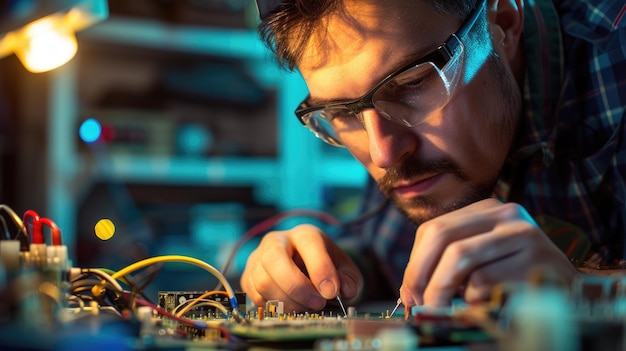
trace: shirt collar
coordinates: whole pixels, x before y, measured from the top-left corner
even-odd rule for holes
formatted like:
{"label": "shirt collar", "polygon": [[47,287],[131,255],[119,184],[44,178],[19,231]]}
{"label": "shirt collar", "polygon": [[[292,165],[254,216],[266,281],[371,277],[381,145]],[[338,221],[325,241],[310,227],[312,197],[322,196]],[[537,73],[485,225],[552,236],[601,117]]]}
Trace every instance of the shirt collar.
{"label": "shirt collar", "polygon": [[555,112],[563,76],[563,49],[559,17],[554,6],[551,1],[543,0],[527,0],[524,5],[524,24],[523,47],[526,64],[526,72],[523,89],[524,108],[519,139],[511,155],[512,160],[528,158],[540,151],[544,165],[550,165],[554,158],[554,147],[551,138],[555,123]]}

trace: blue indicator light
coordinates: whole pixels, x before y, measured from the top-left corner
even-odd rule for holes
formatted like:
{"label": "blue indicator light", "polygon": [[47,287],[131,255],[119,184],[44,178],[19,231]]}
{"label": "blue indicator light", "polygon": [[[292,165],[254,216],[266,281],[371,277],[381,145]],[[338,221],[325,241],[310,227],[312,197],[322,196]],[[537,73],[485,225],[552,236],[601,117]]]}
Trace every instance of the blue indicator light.
{"label": "blue indicator light", "polygon": [[92,118],[84,120],[79,129],[79,135],[82,140],[87,143],[91,143],[97,141],[100,137],[102,133],[102,128],[100,123],[96,120]]}

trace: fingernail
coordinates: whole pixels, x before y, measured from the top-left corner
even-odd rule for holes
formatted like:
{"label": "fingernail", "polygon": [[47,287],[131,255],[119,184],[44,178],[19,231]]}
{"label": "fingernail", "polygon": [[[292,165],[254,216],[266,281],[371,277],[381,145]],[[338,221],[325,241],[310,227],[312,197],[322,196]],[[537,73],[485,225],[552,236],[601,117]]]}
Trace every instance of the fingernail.
{"label": "fingernail", "polygon": [[408,291],[402,287],[401,286],[400,293],[400,297],[404,305],[408,306],[421,305],[422,305],[423,300],[422,302],[421,295],[417,296]]}
{"label": "fingernail", "polygon": [[336,285],[331,281],[329,280],[325,280],[320,283],[319,287],[319,291],[322,296],[328,299],[331,299],[336,297],[338,293]]}

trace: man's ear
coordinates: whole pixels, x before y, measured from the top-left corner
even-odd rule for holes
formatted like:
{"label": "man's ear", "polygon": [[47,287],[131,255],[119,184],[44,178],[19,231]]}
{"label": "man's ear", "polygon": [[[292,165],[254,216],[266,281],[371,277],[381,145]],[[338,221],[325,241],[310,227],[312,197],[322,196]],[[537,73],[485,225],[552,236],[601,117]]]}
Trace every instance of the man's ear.
{"label": "man's ear", "polygon": [[494,48],[498,52],[505,55],[508,61],[512,61],[516,54],[522,35],[524,19],[523,8],[523,0],[490,0],[487,14]]}

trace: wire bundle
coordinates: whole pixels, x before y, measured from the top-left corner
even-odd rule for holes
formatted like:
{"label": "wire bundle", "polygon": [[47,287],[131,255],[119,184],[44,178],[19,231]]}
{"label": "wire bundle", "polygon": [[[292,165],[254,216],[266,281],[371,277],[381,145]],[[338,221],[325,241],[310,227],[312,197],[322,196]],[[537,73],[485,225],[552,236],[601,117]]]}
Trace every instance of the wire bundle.
{"label": "wire bundle", "polygon": [[[2,231],[0,238],[0,255],[4,266],[11,269],[15,278],[13,283],[22,287],[19,296],[14,296],[14,306],[8,309],[27,310],[27,315],[37,317],[51,323],[67,323],[86,317],[107,313],[118,319],[130,321],[145,318],[151,322],[156,315],[197,331],[212,330],[225,340],[231,340],[231,335],[225,325],[204,320],[187,318],[186,314],[192,309],[207,306],[223,314],[224,320],[247,323],[245,316],[240,312],[237,297],[232,287],[224,276],[237,252],[245,242],[270,230],[284,219],[297,216],[315,218],[331,226],[340,227],[346,225],[325,212],[310,210],[294,210],[280,213],[255,225],[240,238],[228,256],[222,271],[199,259],[180,255],[167,255],[147,258],[131,264],[117,271],[104,268],[88,268],[70,267],[67,255],[67,247],[63,244],[61,231],[53,221],[40,215],[33,210],[27,210],[21,218],[9,206],[0,204],[0,210],[4,211],[4,215],[0,215],[0,224]],[[145,295],[144,290],[157,276],[163,264],[176,262],[194,265],[207,271],[217,278],[219,284],[214,290],[205,292],[195,298],[180,302],[173,310],[168,310],[154,303]],[[213,299],[215,295],[226,295],[229,307]],[[177,327],[175,332],[186,337],[193,333]],[[141,313],[147,308],[151,313]]]}

